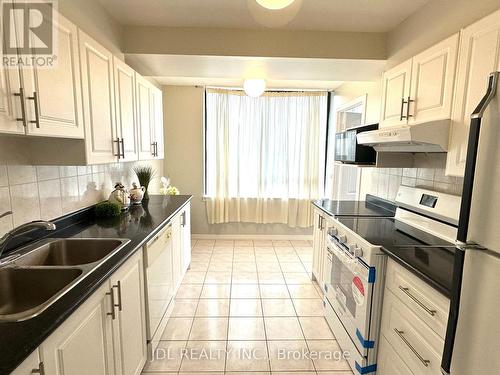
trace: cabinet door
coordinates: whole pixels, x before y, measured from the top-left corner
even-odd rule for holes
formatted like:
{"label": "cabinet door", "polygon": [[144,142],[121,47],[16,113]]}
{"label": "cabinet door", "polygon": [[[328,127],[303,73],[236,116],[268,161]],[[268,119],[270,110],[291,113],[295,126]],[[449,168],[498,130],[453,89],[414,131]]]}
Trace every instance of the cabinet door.
{"label": "cabinet door", "polygon": [[117,136],[120,142],[120,149],[122,154],[119,159],[121,161],[133,161],[138,160],[138,148],[136,119],[135,102],[135,73],[133,69],[117,58],[114,58],[114,76],[116,116],[116,124]]}
{"label": "cabinet door", "polygon": [[21,363],[10,375],[30,375],[38,373],[43,370],[42,369],[43,364],[40,361],[39,357],[38,350],[35,350],[32,354]]}
{"label": "cabinet door", "polygon": [[153,95],[151,94],[152,84],[139,74],[136,74],[136,95],[137,117],[139,136],[139,158],[142,160],[149,160],[154,158],[153,148],[154,136],[154,116],[152,112],[153,110]]}
{"label": "cabinet door", "polygon": [[154,159],[164,159],[164,148],[163,115],[163,104],[162,91],[154,86],[151,90],[152,97],[151,100],[153,108],[152,111],[154,124],[153,125],[154,137],[153,142],[155,142],[155,152]]}
{"label": "cabinet door", "polygon": [[457,58],[459,35],[458,33],[439,43],[414,57],[412,65],[411,93],[410,96],[412,101],[409,105],[409,124],[442,119],[449,119],[451,115]]}
{"label": "cabinet door", "polygon": [[109,163],[115,161],[117,152],[115,145],[113,141],[116,138],[114,126],[115,122],[114,117],[113,56],[110,52],[84,33],[79,30],[79,38],[83,95],[83,101],[85,124],[85,139],[87,162],[89,164]]}
{"label": "cabinet door", "polygon": [[412,68],[412,62],[411,59],[387,71],[383,74],[382,83],[383,92],[382,93],[382,101],[380,127],[386,127],[406,124],[407,122],[406,116],[407,106],[404,102],[407,101],[410,95],[410,84]]}
{"label": "cabinet door", "polygon": [[114,374],[113,353],[113,345],[111,325],[111,313],[110,296],[106,294],[110,288],[106,284],[96,292],[48,338],[44,341],[40,348],[41,359],[44,364],[46,374],[55,375],[80,375],[84,374],[101,375],[109,375]]}
{"label": "cabinet door", "polygon": [[115,298],[119,306],[116,312],[116,319],[112,321],[113,330],[116,372],[123,375],[136,375],[140,374],[145,363],[147,355],[146,352],[146,341],[144,287],[142,252],[139,252],[124,265],[112,276],[110,280]]}
{"label": "cabinet door", "polygon": [[174,289],[176,290],[181,282],[184,275],[183,263],[182,250],[182,233],[181,216],[178,214],[173,218],[172,223],[172,268]]}
{"label": "cabinet door", "polygon": [[322,222],[322,217],[319,213],[315,212],[314,215],[313,243],[313,262],[312,269],[313,277],[317,280],[315,281],[321,282],[320,276],[321,266],[321,256],[320,251],[322,244],[322,232],[321,228]]}
{"label": "cabinet door", "polygon": [[190,211],[190,204],[189,202],[181,214],[182,243],[182,251],[183,267],[184,273],[188,269],[191,262],[191,234]]}
{"label": "cabinet door", "polygon": [[456,90],[452,114],[452,124],[449,148],[447,156],[446,175],[463,176],[465,167],[470,119],[472,113],[486,92],[488,76],[492,72],[498,70],[498,53],[500,46],[500,10],[491,15],[469,26],[462,31],[459,52],[459,59],[457,73]]}
{"label": "cabinet door", "polygon": [[381,337],[377,361],[378,372],[383,375],[414,375],[398,355],[392,347],[382,335]]}
{"label": "cabinet door", "polygon": [[79,68],[78,45],[77,27],[59,14],[54,25],[54,32],[58,39],[57,65],[52,68],[26,68],[22,70],[25,92],[25,102],[27,117],[27,133],[33,135],[57,137],[84,138],[84,129],[82,109],[80,72]]}

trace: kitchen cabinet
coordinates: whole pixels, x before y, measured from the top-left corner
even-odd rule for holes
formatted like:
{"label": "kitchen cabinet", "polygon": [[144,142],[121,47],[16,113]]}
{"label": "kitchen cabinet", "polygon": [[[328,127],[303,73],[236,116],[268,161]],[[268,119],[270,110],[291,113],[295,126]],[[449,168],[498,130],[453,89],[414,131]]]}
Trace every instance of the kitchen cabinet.
{"label": "kitchen cabinet", "polygon": [[313,246],[313,253],[312,276],[318,283],[324,290],[324,276],[323,274],[325,259],[327,255],[325,234],[326,232],[326,221],[325,214],[324,214],[316,210],[314,212]]}
{"label": "kitchen cabinet", "polygon": [[40,362],[38,350],[35,350],[30,356],[23,361],[10,375],[22,375],[43,374],[43,364]]}
{"label": "kitchen cabinet", "polygon": [[137,126],[135,102],[135,71],[123,62],[115,57],[113,60],[114,70],[115,103],[116,125],[114,142],[119,161],[134,161],[139,159],[139,143],[137,140]]}
{"label": "kitchen cabinet", "polygon": [[114,97],[113,60],[113,54],[79,29],[79,39],[82,83],[85,130],[86,137],[85,144],[87,164],[95,164],[110,163],[116,161],[117,153],[114,141],[116,137],[114,126],[115,122]]}
{"label": "kitchen cabinet", "polygon": [[411,59],[385,72],[382,79],[382,101],[380,127],[386,127],[406,124],[406,119],[403,113],[405,109],[404,106],[410,95],[410,87],[412,62]]}
{"label": "kitchen cabinet", "polygon": [[470,120],[470,116],[486,92],[488,76],[491,72],[499,70],[499,62],[498,50],[500,46],[500,11],[497,11],[462,30],[459,52],[459,59],[457,71],[456,90],[452,113],[452,122],[446,168],[447,175],[464,177]]}
{"label": "kitchen cabinet", "polygon": [[143,261],[140,252],[135,255],[110,278],[111,288],[111,293],[115,293],[114,298],[118,305],[115,317],[112,321],[116,373],[124,375],[140,375],[147,357],[146,346],[146,322],[145,311]]}
{"label": "kitchen cabinet", "polygon": [[116,273],[75,312],[48,338],[43,342],[39,349],[46,374],[57,375],[70,375],[93,374],[109,375],[114,374],[133,375],[141,373],[146,357],[145,314],[143,270],[142,265],[142,253],[138,252],[116,271]]}
{"label": "kitchen cabinet", "polygon": [[181,240],[182,268],[184,273],[189,267],[191,262],[191,234],[190,211],[190,203],[188,203],[181,212],[180,215],[181,223],[180,221],[181,228],[180,226],[181,232],[180,234]]}
{"label": "kitchen cabinet", "polygon": [[22,68],[22,75],[24,87],[24,97],[26,112],[26,133],[32,135],[53,137],[84,138],[84,128],[82,108],[80,73],[80,66],[78,50],[78,34],[77,27],[60,15],[57,16],[53,31],[57,38],[58,45],[56,66],[52,68]]}
{"label": "kitchen cabinet", "polygon": [[459,34],[457,33],[390,70],[384,73],[382,83],[383,89],[380,127],[386,127],[419,123],[450,118],[453,98],[457,57]]}
{"label": "kitchen cabinet", "polygon": [[186,255],[184,253],[185,250],[183,234],[183,221],[182,214],[178,213],[172,220],[172,261],[173,279],[174,289],[176,290],[179,286],[181,282],[184,275],[186,269],[185,264]]}
{"label": "kitchen cabinet", "polygon": [[84,138],[84,130],[81,95],[80,66],[78,55],[78,44],[77,27],[59,14],[53,26],[58,45],[56,66],[52,67],[25,67],[20,70],[13,68],[8,69],[2,68],[0,74],[0,133],[25,134],[34,136],[53,137]]}
{"label": "kitchen cabinet", "polygon": [[381,336],[378,356],[377,365],[377,369],[380,374],[385,375],[414,375],[398,355],[394,349],[387,341],[383,336]]}
{"label": "kitchen cabinet", "polygon": [[161,90],[155,87],[150,81],[136,73],[136,98],[137,114],[139,133],[139,156],[140,160],[160,159],[164,157],[163,126],[162,94]]}
{"label": "kitchen cabinet", "polygon": [[73,375],[90,374],[111,375],[115,373],[113,355],[112,322],[112,311],[116,308],[111,305],[109,286],[105,284],[97,291],[53,333],[40,345],[40,352],[46,374],[57,375]]}

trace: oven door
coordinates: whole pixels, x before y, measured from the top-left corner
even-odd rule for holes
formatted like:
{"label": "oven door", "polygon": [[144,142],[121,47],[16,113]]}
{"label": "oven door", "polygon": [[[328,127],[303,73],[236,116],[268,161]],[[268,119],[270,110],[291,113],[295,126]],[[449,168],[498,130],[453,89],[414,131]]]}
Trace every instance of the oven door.
{"label": "oven door", "polygon": [[331,305],[351,339],[362,356],[368,356],[368,350],[374,347],[374,342],[367,339],[370,337],[370,318],[372,302],[373,289],[372,276],[369,267],[357,258],[351,256],[345,247],[334,240],[328,240],[328,249],[331,250],[331,271],[326,296]]}

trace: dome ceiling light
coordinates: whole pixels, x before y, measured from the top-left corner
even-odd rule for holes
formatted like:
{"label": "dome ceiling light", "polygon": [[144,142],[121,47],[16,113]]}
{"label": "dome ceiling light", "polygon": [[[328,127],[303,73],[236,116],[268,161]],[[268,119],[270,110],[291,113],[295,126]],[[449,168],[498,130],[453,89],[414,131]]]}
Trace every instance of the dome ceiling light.
{"label": "dome ceiling light", "polygon": [[256,0],[259,5],[265,8],[272,10],[280,10],[285,8],[292,4],[295,0]]}
{"label": "dome ceiling light", "polygon": [[256,98],[261,96],[265,91],[266,87],[266,81],[263,79],[245,79],[243,87],[245,92],[248,96]]}

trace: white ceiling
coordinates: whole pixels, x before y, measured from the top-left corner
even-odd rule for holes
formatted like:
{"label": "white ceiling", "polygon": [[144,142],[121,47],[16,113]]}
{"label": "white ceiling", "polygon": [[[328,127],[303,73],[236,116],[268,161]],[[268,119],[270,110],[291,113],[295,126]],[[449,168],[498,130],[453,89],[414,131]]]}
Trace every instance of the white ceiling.
{"label": "white ceiling", "polygon": [[263,78],[267,80],[268,86],[272,88],[333,89],[339,86],[343,81],[372,81],[380,78],[381,73],[385,65],[385,61],[374,60],[318,59],[233,57],[221,56],[160,55],[127,54],[125,59],[129,64],[144,75],[153,77],[161,84],[186,85],[207,85],[241,87],[244,78]]}
{"label": "white ceiling", "polygon": [[99,0],[114,18],[123,25],[140,25],[182,27],[260,28],[269,27],[298,30],[350,31],[371,32],[386,32],[392,29],[430,0],[297,0],[288,8],[278,11],[268,11],[256,4],[255,0]]}

